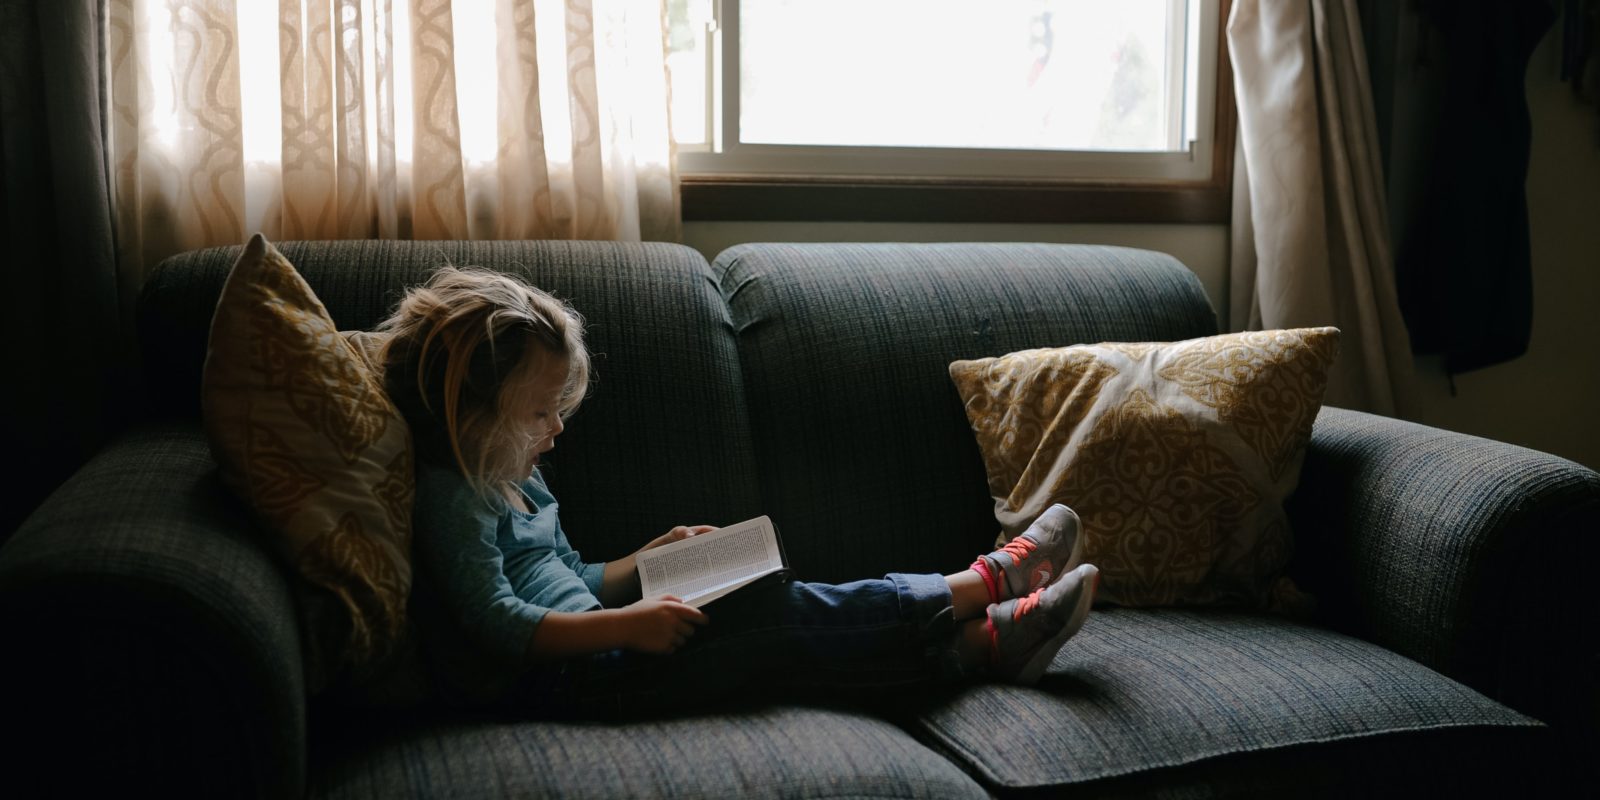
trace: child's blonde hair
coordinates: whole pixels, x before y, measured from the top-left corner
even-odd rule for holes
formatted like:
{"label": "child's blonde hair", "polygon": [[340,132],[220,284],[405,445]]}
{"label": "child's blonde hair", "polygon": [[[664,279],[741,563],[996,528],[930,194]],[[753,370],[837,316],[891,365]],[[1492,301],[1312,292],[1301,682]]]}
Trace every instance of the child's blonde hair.
{"label": "child's blonde hair", "polygon": [[507,483],[525,479],[527,445],[512,428],[506,391],[512,379],[540,369],[550,356],[567,361],[566,385],[557,407],[563,420],[576,410],[585,396],[589,378],[589,358],[584,341],[582,316],[571,306],[509,275],[476,267],[442,267],[426,283],[407,292],[392,315],[380,324],[378,330],[390,335],[382,353],[385,388],[410,425],[419,456],[436,461],[453,460],[481,498],[493,506]]}

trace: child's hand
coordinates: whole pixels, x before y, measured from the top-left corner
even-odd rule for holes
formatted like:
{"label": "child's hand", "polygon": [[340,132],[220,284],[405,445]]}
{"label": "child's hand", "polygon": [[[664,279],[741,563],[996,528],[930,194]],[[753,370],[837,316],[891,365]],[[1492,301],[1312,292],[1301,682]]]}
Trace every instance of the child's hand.
{"label": "child's hand", "polygon": [[608,562],[604,569],[599,597],[607,608],[620,608],[626,603],[640,596],[640,583],[637,576],[636,557],[644,551],[700,534],[716,530],[713,525],[676,526],[666,533],[652,540],[635,552],[623,558]]}
{"label": "child's hand", "polygon": [[703,612],[682,602],[678,597],[670,596],[637,601],[619,610],[622,621],[624,647],[648,653],[664,654],[674,652],[695,632],[695,626],[707,624],[708,618]]}
{"label": "child's hand", "polygon": [[702,525],[694,526],[676,526],[668,532],[646,544],[641,550],[646,550],[681,540],[691,536],[716,530],[716,526]]}

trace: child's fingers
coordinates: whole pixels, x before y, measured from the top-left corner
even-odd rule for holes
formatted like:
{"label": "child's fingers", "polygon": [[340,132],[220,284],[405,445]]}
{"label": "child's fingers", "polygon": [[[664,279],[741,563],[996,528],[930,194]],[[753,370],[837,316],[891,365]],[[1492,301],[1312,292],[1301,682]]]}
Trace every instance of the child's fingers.
{"label": "child's fingers", "polygon": [[717,530],[716,526],[704,525],[699,525],[687,526],[682,525],[673,527],[667,534],[674,541],[678,541],[696,535],[706,533]]}
{"label": "child's fingers", "polygon": [[699,609],[678,601],[677,603],[667,607],[677,615],[679,619],[688,621],[700,625],[706,624],[709,620],[705,613]]}
{"label": "child's fingers", "polygon": [[[701,610],[687,604],[678,595],[660,595],[656,600],[667,604],[662,606],[681,619],[685,619],[700,625],[704,625],[709,621],[709,617]],[[637,601],[642,603],[647,601]]]}

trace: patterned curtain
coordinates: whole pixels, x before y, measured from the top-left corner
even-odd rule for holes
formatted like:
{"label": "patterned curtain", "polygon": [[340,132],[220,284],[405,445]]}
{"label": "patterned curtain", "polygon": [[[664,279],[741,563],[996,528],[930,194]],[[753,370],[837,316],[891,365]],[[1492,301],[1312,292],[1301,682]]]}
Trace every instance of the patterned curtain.
{"label": "patterned curtain", "polygon": [[127,281],[141,282],[145,270],[167,255],[196,247],[242,243],[255,230],[275,239],[402,238],[677,240],[679,235],[678,191],[669,128],[664,4],[628,0],[108,0],[110,151],[118,255]]}

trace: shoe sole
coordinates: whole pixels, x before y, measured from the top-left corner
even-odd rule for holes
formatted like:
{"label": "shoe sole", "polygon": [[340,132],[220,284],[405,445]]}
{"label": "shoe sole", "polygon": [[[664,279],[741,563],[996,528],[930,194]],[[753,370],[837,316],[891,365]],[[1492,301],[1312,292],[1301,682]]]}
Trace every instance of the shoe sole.
{"label": "shoe sole", "polygon": [[1040,645],[1034,657],[1024,664],[1014,680],[1025,685],[1035,685],[1064,643],[1079,631],[1086,620],[1098,586],[1098,569],[1088,564],[1090,568],[1083,579],[1090,582],[1087,591],[1080,592],[1078,600],[1067,621],[1057,633]]}

